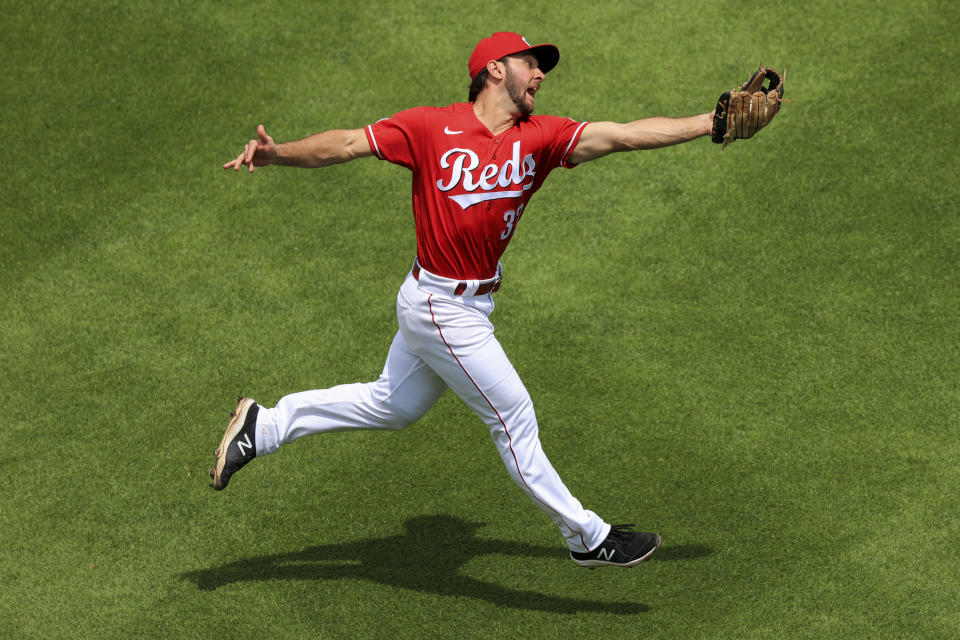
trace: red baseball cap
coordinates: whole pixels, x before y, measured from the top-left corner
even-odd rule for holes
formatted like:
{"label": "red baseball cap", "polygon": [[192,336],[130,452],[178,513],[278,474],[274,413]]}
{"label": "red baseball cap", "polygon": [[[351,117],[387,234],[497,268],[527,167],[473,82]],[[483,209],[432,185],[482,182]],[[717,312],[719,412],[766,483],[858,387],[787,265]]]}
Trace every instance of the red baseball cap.
{"label": "red baseball cap", "polygon": [[552,44],[531,45],[523,36],[512,32],[498,32],[478,42],[468,62],[470,77],[473,78],[484,69],[487,63],[513,54],[529,52],[537,58],[540,70],[546,73],[555,67],[559,59],[559,52],[557,47]]}

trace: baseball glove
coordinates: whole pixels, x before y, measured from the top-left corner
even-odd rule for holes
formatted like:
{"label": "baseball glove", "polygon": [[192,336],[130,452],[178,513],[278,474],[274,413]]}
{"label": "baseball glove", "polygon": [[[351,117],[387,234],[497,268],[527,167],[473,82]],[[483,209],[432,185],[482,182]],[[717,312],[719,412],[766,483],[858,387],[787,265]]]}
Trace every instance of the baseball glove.
{"label": "baseball glove", "polygon": [[[761,65],[758,70],[739,88],[727,91],[720,96],[715,110],[712,137],[713,143],[722,143],[724,148],[736,139],[750,138],[770,122],[779,110],[784,90],[784,76],[771,68],[765,68]],[[766,87],[763,86],[765,81],[769,81]]]}

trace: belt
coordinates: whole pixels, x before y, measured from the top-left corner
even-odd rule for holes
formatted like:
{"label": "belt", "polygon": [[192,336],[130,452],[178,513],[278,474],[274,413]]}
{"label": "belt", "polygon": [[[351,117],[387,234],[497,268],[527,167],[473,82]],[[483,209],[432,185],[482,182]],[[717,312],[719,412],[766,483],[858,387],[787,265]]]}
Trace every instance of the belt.
{"label": "belt", "polygon": [[[488,280],[482,281],[477,285],[476,290],[467,295],[480,296],[495,292],[499,290],[502,280],[502,276],[498,273],[496,277]],[[451,285],[456,283],[453,289],[453,295],[458,296],[462,295],[467,291],[471,284],[465,281],[449,280]],[[421,273],[421,267],[416,261],[413,266],[412,275],[419,282]],[[439,276],[431,276],[435,279]],[[443,280],[448,280],[444,277]]]}

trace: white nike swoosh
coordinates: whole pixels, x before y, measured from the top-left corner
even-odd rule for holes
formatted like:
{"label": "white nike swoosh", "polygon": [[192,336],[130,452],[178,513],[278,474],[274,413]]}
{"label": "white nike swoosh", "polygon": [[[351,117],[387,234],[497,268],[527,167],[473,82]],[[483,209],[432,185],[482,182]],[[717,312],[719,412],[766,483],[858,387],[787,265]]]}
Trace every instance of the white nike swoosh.
{"label": "white nike swoosh", "polygon": [[444,128],[444,133],[448,135],[454,135],[463,133],[463,131],[457,131],[451,130],[447,127]]}

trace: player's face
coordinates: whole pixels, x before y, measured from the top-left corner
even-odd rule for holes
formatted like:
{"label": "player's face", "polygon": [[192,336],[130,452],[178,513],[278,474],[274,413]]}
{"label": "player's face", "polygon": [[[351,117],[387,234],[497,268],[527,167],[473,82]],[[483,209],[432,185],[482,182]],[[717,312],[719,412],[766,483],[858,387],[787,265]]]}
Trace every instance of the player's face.
{"label": "player's face", "polygon": [[534,95],[539,89],[541,83],[545,76],[539,68],[538,59],[530,53],[507,57],[506,72],[506,81],[505,85],[508,95],[521,114],[525,116],[530,115],[535,107]]}

